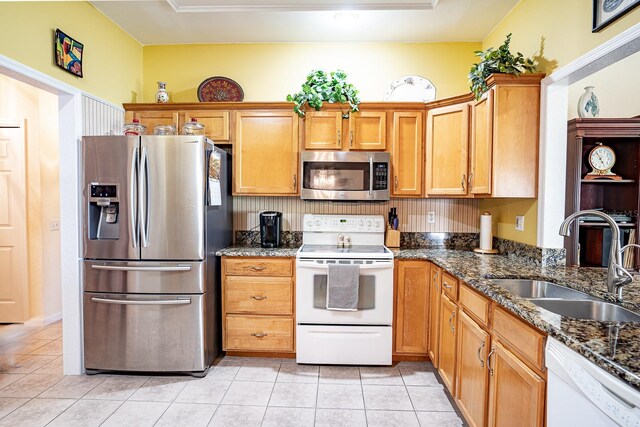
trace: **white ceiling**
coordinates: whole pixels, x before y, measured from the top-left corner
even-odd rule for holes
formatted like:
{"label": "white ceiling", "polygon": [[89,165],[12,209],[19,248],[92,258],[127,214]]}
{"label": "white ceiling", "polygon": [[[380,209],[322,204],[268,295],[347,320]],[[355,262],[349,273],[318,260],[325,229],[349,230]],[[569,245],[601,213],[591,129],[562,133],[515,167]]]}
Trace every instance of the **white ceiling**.
{"label": "white ceiling", "polygon": [[[90,2],[113,21],[144,45],[247,42],[368,42],[481,41],[520,0],[286,0],[171,0],[115,1],[98,0]],[[350,21],[336,18],[338,11],[352,10],[357,17]]]}

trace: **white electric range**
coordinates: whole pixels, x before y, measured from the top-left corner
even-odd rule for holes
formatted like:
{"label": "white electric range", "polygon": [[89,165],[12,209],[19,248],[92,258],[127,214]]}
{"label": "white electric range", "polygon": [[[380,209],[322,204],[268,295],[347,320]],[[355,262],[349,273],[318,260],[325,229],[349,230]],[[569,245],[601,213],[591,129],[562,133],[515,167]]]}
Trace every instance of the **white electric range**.
{"label": "white electric range", "polygon": [[[305,214],[303,226],[303,245],[296,254],[296,354],[298,363],[329,364],[391,365],[392,361],[393,283],[393,254],[384,244],[385,222],[383,216],[359,215],[323,215]],[[354,311],[342,311],[328,310],[326,306],[327,280],[327,271],[330,264],[358,264],[360,269],[358,310]],[[351,242],[350,246],[338,247],[338,241]]]}

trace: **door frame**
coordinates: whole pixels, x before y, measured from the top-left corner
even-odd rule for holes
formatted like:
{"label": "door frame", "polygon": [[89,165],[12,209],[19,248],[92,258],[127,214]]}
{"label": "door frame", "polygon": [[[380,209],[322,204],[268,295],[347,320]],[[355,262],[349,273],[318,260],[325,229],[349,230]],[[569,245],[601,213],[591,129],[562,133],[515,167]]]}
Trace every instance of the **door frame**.
{"label": "door frame", "polygon": [[83,373],[82,308],[81,292],[80,235],[81,216],[79,198],[79,146],[82,134],[82,91],[72,86],[0,54],[0,73],[58,96],[59,128],[58,140],[60,153],[68,153],[72,155],[61,155],[59,160],[60,180],[60,217],[62,305],[63,333],[63,367],[65,375],[78,375]]}
{"label": "door frame", "polygon": [[543,248],[564,248],[564,238],[558,231],[565,214],[566,157],[567,153],[567,118],[568,90],[570,85],[601,70],[614,63],[640,51],[640,24],[636,24],[563,67],[557,70],[542,80],[541,93],[540,141],[537,226],[537,246]]}

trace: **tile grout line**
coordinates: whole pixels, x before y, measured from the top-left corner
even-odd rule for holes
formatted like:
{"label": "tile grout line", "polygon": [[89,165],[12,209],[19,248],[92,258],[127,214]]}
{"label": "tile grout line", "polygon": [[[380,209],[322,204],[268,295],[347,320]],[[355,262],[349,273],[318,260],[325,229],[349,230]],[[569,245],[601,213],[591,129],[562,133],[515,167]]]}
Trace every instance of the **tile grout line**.
{"label": "tile grout line", "polygon": [[364,386],[362,380],[362,375],[360,367],[358,365],[358,374],[360,386],[362,394],[362,400],[364,411],[365,419],[365,423],[367,427],[369,424],[368,416],[367,412],[367,408],[364,390]]}

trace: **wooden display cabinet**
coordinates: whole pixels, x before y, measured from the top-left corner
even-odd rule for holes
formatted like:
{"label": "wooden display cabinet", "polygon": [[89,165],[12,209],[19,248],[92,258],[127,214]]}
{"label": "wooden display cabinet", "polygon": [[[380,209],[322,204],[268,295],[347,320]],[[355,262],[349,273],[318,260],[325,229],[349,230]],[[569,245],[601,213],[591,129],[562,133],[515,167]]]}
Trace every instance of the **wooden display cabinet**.
{"label": "wooden display cabinet", "polygon": [[[579,210],[592,209],[601,209],[606,212],[630,216],[632,220],[619,223],[622,234],[622,245],[627,243],[632,230],[638,232],[639,189],[640,172],[638,166],[640,159],[640,119],[594,118],[596,119],[575,119],[568,122],[566,202],[565,217]],[[565,247],[567,251],[567,265],[596,266],[606,266],[608,257],[609,227],[603,222],[574,221],[571,227],[571,235],[565,239]],[[612,148],[617,156],[612,171],[623,179],[617,180],[602,178],[588,180],[584,178],[592,169],[588,161],[589,152],[600,143]],[[640,251],[635,251],[631,261],[633,268],[637,269],[640,264]]]}

